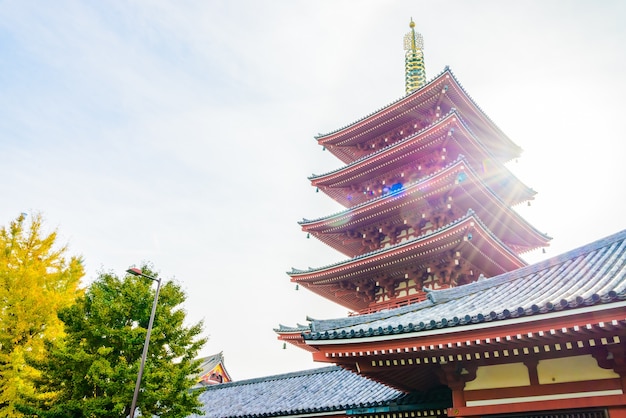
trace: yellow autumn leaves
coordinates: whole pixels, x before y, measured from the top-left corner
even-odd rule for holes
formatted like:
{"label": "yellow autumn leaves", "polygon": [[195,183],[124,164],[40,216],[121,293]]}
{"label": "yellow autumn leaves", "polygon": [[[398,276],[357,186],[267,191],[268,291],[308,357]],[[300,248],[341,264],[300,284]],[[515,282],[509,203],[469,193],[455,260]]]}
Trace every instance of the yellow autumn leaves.
{"label": "yellow autumn leaves", "polygon": [[39,371],[30,364],[46,357],[44,340],[54,340],[62,336],[63,324],[56,315],[59,310],[72,304],[79,293],[79,283],[85,273],[79,257],[67,257],[67,247],[57,245],[57,232],[47,233],[43,231],[43,220],[41,215],[37,214],[29,218],[23,213],[7,226],[0,229],[0,416],[17,417],[22,415],[14,409],[15,403],[24,397],[45,397],[53,394],[35,394],[33,382],[39,375]]}

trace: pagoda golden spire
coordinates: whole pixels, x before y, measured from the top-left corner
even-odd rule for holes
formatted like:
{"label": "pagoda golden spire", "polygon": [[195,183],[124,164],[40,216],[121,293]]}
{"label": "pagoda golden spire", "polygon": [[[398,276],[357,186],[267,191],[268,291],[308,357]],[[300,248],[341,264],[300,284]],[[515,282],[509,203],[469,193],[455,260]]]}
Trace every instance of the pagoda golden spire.
{"label": "pagoda golden spire", "polygon": [[415,24],[411,17],[410,25],[411,31],[404,35],[405,63],[405,79],[406,93],[408,94],[418,89],[422,86],[426,84],[426,78],[423,49],[423,36],[414,30]]}

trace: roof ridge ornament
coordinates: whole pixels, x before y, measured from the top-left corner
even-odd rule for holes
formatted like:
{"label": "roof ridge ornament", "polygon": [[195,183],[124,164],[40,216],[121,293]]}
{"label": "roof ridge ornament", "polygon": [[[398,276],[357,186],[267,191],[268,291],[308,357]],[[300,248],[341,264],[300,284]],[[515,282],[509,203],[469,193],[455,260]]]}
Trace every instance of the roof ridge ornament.
{"label": "roof ridge ornament", "polygon": [[426,76],[423,49],[423,36],[414,30],[415,24],[411,17],[410,25],[411,31],[404,35],[405,63],[405,86],[407,95],[418,89],[426,84]]}
{"label": "roof ridge ornament", "polygon": [[422,289],[426,294],[427,298],[431,303],[436,304],[438,301],[436,295],[437,290],[426,287],[423,287]]}

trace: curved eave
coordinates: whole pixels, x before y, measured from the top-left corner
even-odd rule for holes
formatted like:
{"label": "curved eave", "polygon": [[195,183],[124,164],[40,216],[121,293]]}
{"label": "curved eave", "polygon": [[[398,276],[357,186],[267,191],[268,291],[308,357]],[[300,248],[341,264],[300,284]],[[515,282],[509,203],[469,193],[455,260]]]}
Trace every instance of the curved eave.
{"label": "curved eave", "polygon": [[[398,191],[367,202],[356,207],[320,219],[300,222],[303,231],[309,233],[326,244],[348,256],[353,257],[362,253],[359,240],[348,240],[344,233],[349,229],[372,224],[393,218],[400,218],[427,208],[426,200],[454,191],[456,205],[458,195],[461,199],[461,203],[465,205],[464,212],[472,208],[486,224],[501,237],[507,236],[506,241],[514,243],[523,253],[546,245],[551,238],[536,229],[498,197],[480,178],[471,168],[465,159],[461,158],[431,176],[413,183]],[[462,173],[468,177],[459,183],[459,177]],[[463,189],[464,193],[460,193],[457,189]]]}
{"label": "curved eave", "polygon": [[391,128],[391,122],[395,126],[399,126],[412,120],[411,113],[420,111],[420,106],[435,99],[447,85],[446,93],[457,109],[462,109],[473,129],[490,138],[488,147],[498,150],[497,154],[501,155],[508,160],[518,157],[523,150],[502,132],[465,91],[450,69],[446,67],[440,74],[420,89],[349,125],[327,134],[316,135],[316,140],[344,162],[355,160],[349,148],[372,137],[383,134]]}
{"label": "curved eave", "polygon": [[274,332],[278,334],[283,334],[287,335],[292,334],[301,334],[302,332],[306,332],[310,331],[310,326],[308,325],[298,324],[295,326],[288,326],[281,324],[280,323],[278,328],[274,328]]}
{"label": "curved eave", "polygon": [[310,352],[316,352],[317,350],[310,346],[304,341],[303,334],[311,332],[309,326],[299,324],[295,327],[290,327],[280,324],[278,328],[273,329],[278,335],[278,340],[282,341],[303,349]]}
{"label": "curved eave", "polygon": [[443,251],[462,249],[465,257],[470,258],[475,265],[480,265],[489,276],[500,274],[527,265],[524,261],[514,253],[492,233],[485,226],[474,212],[470,211],[467,215],[439,229],[408,241],[344,261],[316,269],[302,270],[293,269],[289,274],[292,281],[301,284],[310,290],[349,309],[360,310],[366,308],[368,304],[356,298],[354,293],[336,297],[334,285],[345,280],[353,281],[359,279],[368,278],[385,271],[398,271],[407,266],[428,262],[440,258]]}
{"label": "curved eave", "polygon": [[328,173],[309,176],[310,183],[336,201],[346,207],[354,206],[363,202],[368,197],[351,194],[344,189],[349,184],[382,175],[394,169],[410,163],[416,156],[426,152],[447,141],[454,140],[461,149],[474,160],[473,165],[482,165],[482,175],[489,186],[500,195],[510,205],[514,205],[524,201],[532,199],[536,192],[524,184],[515,176],[480,142],[463,121],[460,114],[456,111],[452,111],[427,128],[412,136]]}
{"label": "curved eave", "polygon": [[381,129],[385,122],[391,120],[395,120],[401,115],[406,112],[406,107],[412,107],[419,98],[423,102],[436,97],[440,94],[442,87],[441,83],[449,71],[447,68],[425,85],[411,94],[404,96],[368,115],[348,125],[331,132],[324,134],[318,134],[315,138],[320,145],[329,146],[347,146],[354,145],[361,142],[361,137],[377,129]]}

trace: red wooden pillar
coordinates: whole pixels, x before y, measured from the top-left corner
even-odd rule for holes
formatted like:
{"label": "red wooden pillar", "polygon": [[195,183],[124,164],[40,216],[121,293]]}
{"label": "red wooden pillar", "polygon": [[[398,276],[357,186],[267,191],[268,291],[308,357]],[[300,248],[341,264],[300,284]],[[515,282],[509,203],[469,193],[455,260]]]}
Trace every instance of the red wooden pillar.
{"label": "red wooden pillar", "polygon": [[626,406],[614,406],[608,408],[608,412],[609,418],[626,418]]}
{"label": "red wooden pillar", "polygon": [[524,363],[528,370],[530,385],[533,386],[538,386],[539,384],[538,372],[537,367],[539,362],[537,358],[531,357],[524,360]]}
{"label": "red wooden pillar", "polygon": [[[622,392],[626,394],[626,346],[623,342],[618,344],[608,345],[607,348],[608,356],[612,361],[613,370],[620,376]],[[599,363],[602,368],[602,363],[601,365],[599,361]]]}
{"label": "red wooden pillar", "polygon": [[468,418],[466,417],[459,417],[459,409],[464,409],[466,405],[464,389],[466,382],[473,380],[476,376],[476,368],[474,367],[469,370],[464,367],[462,363],[447,363],[441,365],[439,376],[441,383],[446,385],[452,390],[452,407],[448,409],[448,416],[453,416],[456,418]]}
{"label": "red wooden pillar", "polygon": [[[613,371],[620,375],[622,393],[626,393],[626,347],[624,343],[620,343],[607,346],[608,359],[612,360]],[[626,405],[608,407],[609,418],[626,418]]]}

